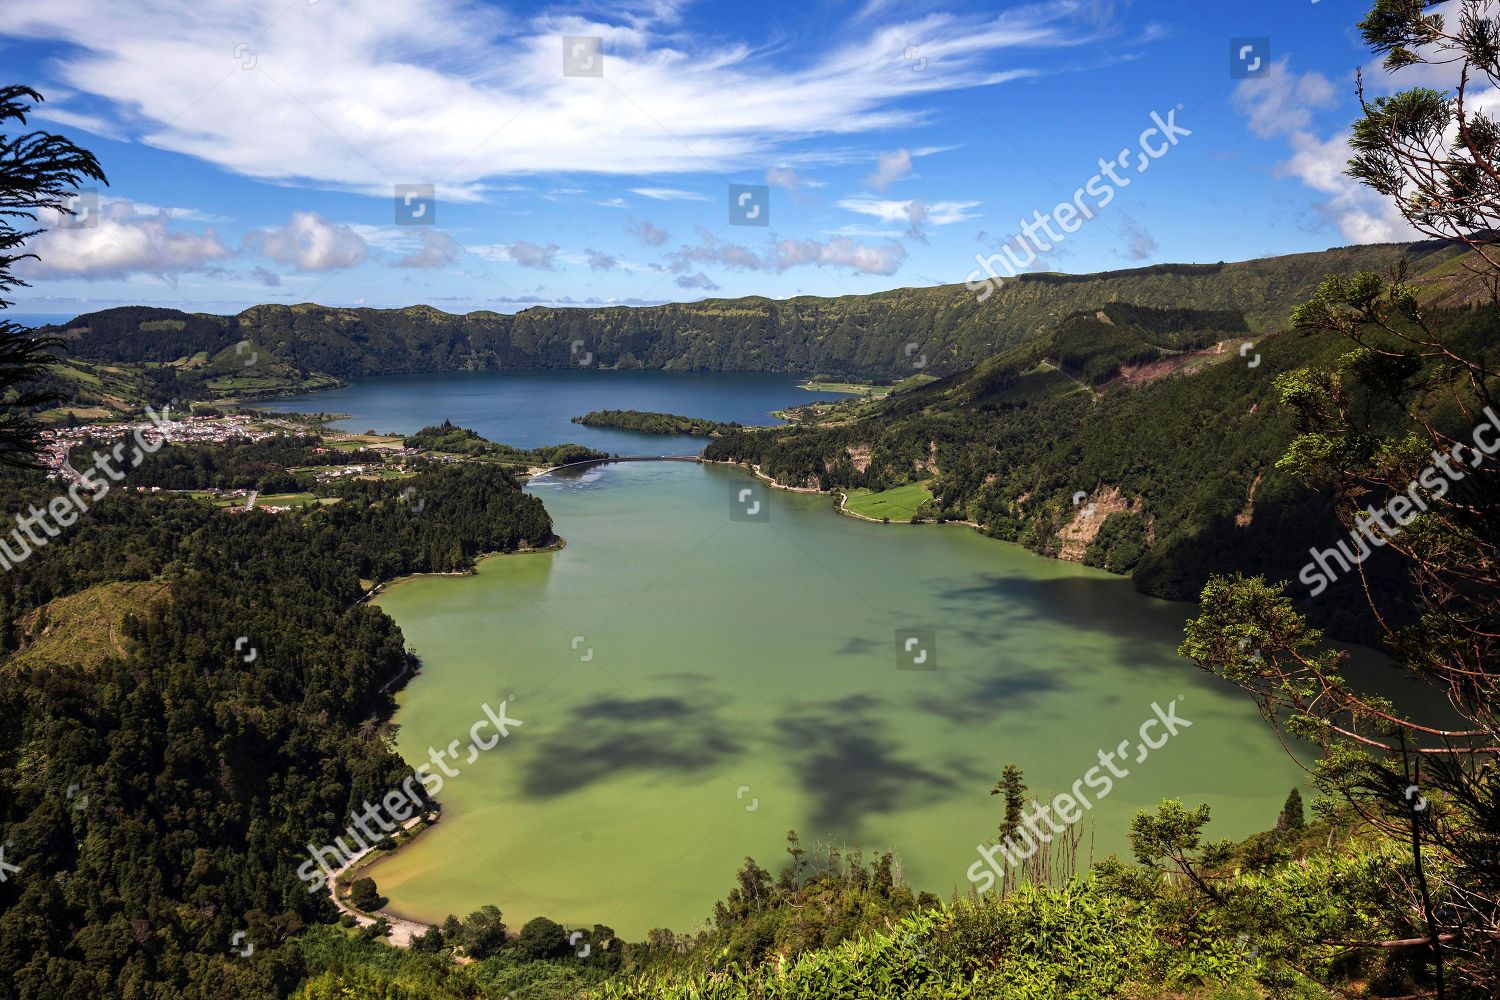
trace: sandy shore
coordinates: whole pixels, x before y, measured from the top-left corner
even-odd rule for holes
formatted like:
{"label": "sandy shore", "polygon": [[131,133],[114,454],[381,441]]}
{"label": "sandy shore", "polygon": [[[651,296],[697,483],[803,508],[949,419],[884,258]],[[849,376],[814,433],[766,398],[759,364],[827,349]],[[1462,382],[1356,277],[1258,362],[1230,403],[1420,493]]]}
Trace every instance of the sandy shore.
{"label": "sandy shore", "polygon": [[[371,846],[354,855],[346,864],[336,870],[324,880],[331,898],[341,913],[353,917],[357,924],[362,927],[373,925],[378,918],[384,918],[390,925],[389,943],[395,947],[410,948],[413,938],[425,934],[429,925],[409,920],[384,910],[377,911],[373,916],[357,909],[341,898],[339,891],[339,877],[360,864],[375,848]],[[402,826],[402,830],[410,830],[422,821],[421,816],[408,819]],[[401,843],[407,842],[411,838],[406,838]]]}

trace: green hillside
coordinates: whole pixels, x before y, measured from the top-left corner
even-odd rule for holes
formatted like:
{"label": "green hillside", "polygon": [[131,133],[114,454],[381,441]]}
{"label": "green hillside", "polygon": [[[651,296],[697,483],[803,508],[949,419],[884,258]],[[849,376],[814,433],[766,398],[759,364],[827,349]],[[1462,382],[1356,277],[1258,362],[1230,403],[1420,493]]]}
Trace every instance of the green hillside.
{"label": "green hillside", "polygon": [[[1008,281],[982,303],[964,284],[900,289],[865,296],[719,299],[647,307],[531,308],[511,316],[487,311],[455,316],[424,305],[392,310],[295,305],[260,305],[230,317],[129,306],[85,315],[52,332],[65,337],[74,356],[96,362],[150,362],[187,375],[194,357],[213,358],[216,366],[243,340],[306,378],[317,375],[341,378],[403,372],[479,369],[567,368],[586,358],[595,365],[670,370],[812,372],[841,377],[885,378],[909,376],[917,366],[937,374],[958,371],[1048,331],[1070,317],[1113,303],[1236,314],[1251,331],[1280,330],[1291,307],[1309,298],[1325,273],[1384,269],[1405,255],[1422,272],[1452,261],[1459,251],[1443,243],[1354,247],[1236,263],[1156,266],[1091,275],[1026,274]],[[1443,294],[1462,300],[1469,294],[1466,273],[1455,271],[1440,276]]]}
{"label": "green hillside", "polygon": [[[686,933],[655,929],[644,942],[621,941],[599,924],[586,937],[600,947],[581,957],[563,945],[539,957],[532,929],[545,924],[559,943],[564,929],[540,917],[509,942],[478,938],[483,911],[431,931],[408,953],[316,928],[295,942],[308,974],[293,1000],[394,997],[430,1000],[870,1000],[1044,1000],[1086,998],[1258,1000],[1366,995],[1364,985],[1390,996],[1421,981],[1411,953],[1364,943],[1412,933],[1411,922],[1386,918],[1392,884],[1410,876],[1410,860],[1345,821],[1307,823],[1299,794],[1293,793],[1275,828],[1238,844],[1195,841],[1209,823],[1209,810],[1168,801],[1136,818],[1131,835],[1142,864],[1106,858],[1082,878],[1043,878],[943,903],[904,885],[898,861],[888,852],[867,862],[858,850],[805,850],[789,835],[791,859],[776,873],[748,858],[703,928]],[[1195,844],[1167,859],[1159,837],[1184,832]],[[476,961],[453,963],[455,948]]]}
{"label": "green hillside", "polygon": [[[1329,496],[1313,492],[1276,464],[1294,436],[1290,415],[1279,405],[1276,375],[1310,365],[1333,365],[1349,346],[1341,338],[1284,334],[1247,341],[1245,333],[1225,341],[1239,314],[1110,307],[1069,317],[1057,328],[966,371],[881,402],[851,404],[790,428],[729,432],[709,443],[706,458],[755,464],[783,485],[878,492],[922,482],[935,498],[917,512],[926,519],[975,521],[988,533],[1038,551],[1130,575],[1145,593],[1176,600],[1194,600],[1211,574],[1236,571],[1294,580],[1309,548],[1341,533]],[[1321,624],[1346,637],[1366,637],[1368,626],[1357,581],[1344,580],[1313,609]],[[1488,308],[1453,313],[1456,342],[1474,344],[1492,340],[1500,314]],[[1395,588],[1381,552],[1368,564],[1375,588]],[[1156,371],[1121,371],[1123,365],[1154,362]]]}
{"label": "green hillside", "polygon": [[271,351],[248,342],[241,349],[237,342],[210,355],[206,350],[164,361],[151,360],[139,361],[85,359],[67,355],[37,383],[60,398],[58,404],[39,413],[46,421],[108,419],[139,412],[145,403],[159,406],[173,400],[247,400],[334,388],[343,383],[338,379],[320,372],[303,372],[276,357]]}

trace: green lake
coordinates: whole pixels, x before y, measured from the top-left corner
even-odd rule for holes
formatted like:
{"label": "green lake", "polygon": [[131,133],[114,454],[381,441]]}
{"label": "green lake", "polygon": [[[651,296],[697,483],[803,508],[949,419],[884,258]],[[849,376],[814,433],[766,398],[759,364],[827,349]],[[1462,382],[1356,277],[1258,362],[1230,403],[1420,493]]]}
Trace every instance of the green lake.
{"label": "green lake", "polygon": [[[560,551],[488,558],[472,577],[421,577],[392,586],[379,597],[425,665],[400,696],[398,747],[414,766],[458,738],[504,698],[522,726],[445,783],[442,821],[371,871],[394,912],[431,923],[494,902],[513,927],[540,913],[571,926],[603,923],[636,940],[652,927],[693,930],[728,890],[745,855],[778,871],[791,827],[804,841],[897,850],[909,882],[943,896],[966,890],[977,843],[994,834],[1001,810],[988,791],[1006,762],[1021,764],[1033,793],[1045,799],[1068,789],[1113,748],[1174,699],[1188,727],[1130,771],[1085,819],[1084,860],[1124,850],[1128,817],[1169,797],[1213,805],[1213,836],[1240,836],[1271,827],[1290,787],[1307,782],[1245,697],[1174,654],[1191,607],[1142,597],[1126,579],[1029,553],[961,526],[881,526],[838,516],[827,497],[775,492],[763,498],[770,520],[734,520],[738,492],[753,481],[739,470],[680,462],[606,465],[533,483],[568,545]],[[934,670],[901,668],[897,629],[932,629]]]}

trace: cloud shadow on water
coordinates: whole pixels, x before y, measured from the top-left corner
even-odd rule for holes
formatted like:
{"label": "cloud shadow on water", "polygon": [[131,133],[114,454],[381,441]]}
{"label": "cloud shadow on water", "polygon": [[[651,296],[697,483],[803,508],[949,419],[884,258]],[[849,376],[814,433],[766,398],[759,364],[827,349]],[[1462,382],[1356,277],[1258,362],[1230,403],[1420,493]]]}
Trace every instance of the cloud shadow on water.
{"label": "cloud shadow on water", "polygon": [[1184,683],[1204,683],[1195,665],[1174,655],[1187,620],[1198,612],[1195,604],[1160,601],[1140,594],[1128,578],[1084,576],[1041,579],[985,573],[958,580],[933,581],[933,589],[943,602],[944,630],[977,645],[1003,644],[1018,626],[1061,629],[1106,636],[1113,644],[1112,658],[1131,665],[1131,670],[1156,676],[1185,677]]}
{"label": "cloud shadow on water", "polygon": [[867,695],[856,695],[823,705],[801,705],[782,715],[776,722],[804,791],[811,799],[813,832],[817,836],[858,837],[863,820],[871,814],[898,812],[939,801],[957,786],[953,778],[899,755],[900,719],[881,708],[881,702]]}
{"label": "cloud shadow on water", "polygon": [[956,724],[968,724],[989,722],[1000,716],[1036,708],[1039,698],[1054,695],[1070,687],[1059,670],[1028,669],[1000,675],[963,677],[956,688],[951,686],[944,691],[925,694],[915,699],[914,704],[918,709]]}
{"label": "cloud shadow on water", "polygon": [[529,797],[551,798],[569,794],[595,782],[612,782],[629,772],[680,775],[712,770],[740,751],[740,745],[726,735],[714,702],[702,697],[655,697],[643,699],[603,698],[572,708],[568,724],[545,736],[525,764],[521,787]]}

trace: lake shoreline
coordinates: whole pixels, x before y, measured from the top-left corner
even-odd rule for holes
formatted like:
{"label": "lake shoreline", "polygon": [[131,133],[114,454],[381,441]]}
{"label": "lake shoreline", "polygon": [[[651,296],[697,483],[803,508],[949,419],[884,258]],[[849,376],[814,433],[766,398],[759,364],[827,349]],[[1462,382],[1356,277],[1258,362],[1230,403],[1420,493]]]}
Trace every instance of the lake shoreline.
{"label": "lake shoreline", "polygon": [[[460,598],[443,585],[411,591],[385,608],[439,669],[422,671],[423,686],[411,684],[402,706],[417,714],[393,714],[414,747],[427,745],[424,725],[446,740],[459,712],[441,706],[460,703],[476,678],[492,676],[486,636],[503,635],[516,642],[513,659],[524,664],[570,659],[550,636],[534,642],[529,632],[514,625],[519,608],[529,614],[549,606],[533,605],[545,595],[580,618],[576,631],[589,632],[592,645],[599,641],[587,628],[589,616],[604,614],[609,608],[580,613],[577,596],[595,584],[588,564],[611,560],[617,544],[637,554],[655,551],[660,543],[678,544],[685,556],[698,536],[722,538],[726,548],[720,556],[738,565],[736,553],[749,556],[752,567],[769,546],[781,551],[774,561],[760,568],[779,567],[782,572],[810,558],[840,580],[842,587],[833,587],[833,579],[780,580],[789,590],[775,590],[775,606],[821,607],[826,614],[827,602],[858,614],[869,647],[850,648],[808,616],[808,636],[822,636],[822,645],[794,642],[797,624],[784,625],[779,635],[768,638],[773,648],[818,649],[808,660],[851,669],[817,672],[809,691],[806,671],[785,671],[771,682],[745,683],[758,656],[743,652],[758,646],[747,637],[757,634],[750,624],[712,630],[725,666],[712,683],[726,704],[761,705],[764,718],[799,725],[820,724],[824,703],[835,706],[855,688],[865,689],[856,676],[862,670],[882,679],[889,702],[866,710],[873,727],[888,717],[905,719],[901,744],[912,742],[910,719],[897,707],[910,697],[934,702],[921,742],[954,755],[972,754],[974,733],[956,734],[943,711],[959,713],[977,729],[1016,743],[1012,750],[1043,783],[1072,780],[1064,762],[1032,752],[1045,736],[1036,720],[1058,711],[1069,688],[1079,683],[1054,684],[1027,696],[1039,702],[1017,717],[1014,729],[999,729],[998,717],[1009,712],[1006,692],[1014,685],[1042,684],[1040,670],[1026,665],[1059,651],[1075,662],[1095,664],[1090,673],[1131,702],[1145,705],[1179,691],[1178,685],[1192,683],[1199,723],[1218,724],[1243,716],[1244,726],[1259,725],[1238,703],[1231,704],[1223,692],[1208,692],[1174,654],[1184,618],[1191,614],[1190,605],[1154,601],[1131,589],[1127,595],[1120,576],[1061,560],[1037,560],[1038,554],[1010,541],[999,545],[983,532],[924,535],[873,535],[853,527],[837,530],[817,526],[819,504],[788,501],[776,532],[768,533],[750,527],[719,533],[721,499],[734,482],[713,474],[694,474],[686,469],[665,478],[654,473],[632,473],[628,465],[618,472],[633,482],[656,484],[645,505],[614,500],[598,505],[610,488],[608,475],[590,488],[558,492],[554,514],[564,525],[573,525],[571,541],[587,549],[568,573],[546,575],[547,582],[516,564],[480,577],[478,597]],[[941,895],[956,882],[960,884],[970,844],[929,843],[914,831],[928,823],[927,812],[914,810],[887,819],[883,816],[816,819],[817,791],[805,802],[796,769],[808,751],[793,748],[754,758],[711,776],[722,785],[703,786],[695,769],[689,781],[668,768],[667,779],[649,785],[663,809],[675,809],[697,821],[722,808],[734,814],[753,811],[735,802],[735,787],[751,784],[760,800],[756,818],[719,830],[735,847],[696,847],[683,876],[667,899],[647,904],[632,902],[641,890],[628,879],[612,875],[607,863],[593,861],[589,845],[565,838],[567,849],[540,866],[558,862],[560,872],[537,883],[518,887],[472,875],[460,877],[446,858],[453,837],[474,829],[472,818],[485,808],[502,807],[515,825],[507,849],[525,850],[531,842],[552,844],[559,834],[546,809],[557,808],[558,824],[589,814],[598,807],[612,836],[623,835],[633,844],[638,831],[629,811],[616,807],[638,793],[642,777],[659,777],[650,766],[623,776],[619,792],[589,767],[589,753],[572,759],[564,749],[559,767],[580,762],[591,779],[576,786],[564,780],[565,794],[555,806],[525,794],[509,781],[454,790],[454,797],[441,795],[444,821],[460,823],[449,835],[407,852],[405,848],[382,857],[365,872],[380,883],[383,875],[391,884],[381,890],[393,899],[386,911],[410,920],[413,913],[435,921],[448,912],[465,913],[486,902],[563,922],[587,922],[606,909],[614,914],[612,924],[628,935],[642,928],[684,925],[701,916],[702,907],[711,903],[711,892],[697,890],[724,876],[715,854],[759,857],[769,850],[759,817],[774,816],[780,829],[812,827],[814,839],[866,835],[898,849],[915,883]],[[680,608],[690,620],[719,596],[713,588],[757,594],[757,588],[725,585],[717,572],[709,572],[700,585],[686,581],[684,572],[664,572],[645,555],[643,563],[622,562],[608,573],[614,595],[627,603],[654,586],[656,606]],[[942,627],[942,669],[932,673],[903,673],[883,652],[892,627],[909,623],[913,627]],[[1272,810],[1286,789],[1266,790],[1260,778],[1227,792],[1220,788],[1212,792],[1221,824],[1237,833],[1254,831],[1260,814]],[[900,567],[915,579],[974,581],[967,591],[986,608],[935,611],[939,603],[923,603],[888,574],[872,571],[875,565]],[[633,679],[664,670],[646,625],[613,635],[607,648],[609,668]],[[558,689],[559,700],[553,707],[556,718],[569,719],[573,711],[599,705],[633,705],[614,690],[611,678],[590,671]],[[1141,773],[1137,795],[1158,800],[1185,783],[1195,787],[1204,781],[1191,758],[1175,755]],[[930,795],[954,828],[981,830],[994,827],[985,802],[974,803],[953,789]],[[1069,719],[1082,712],[1100,731],[1137,720],[1120,718],[1121,710],[1090,685],[1079,706],[1077,698],[1068,698]],[[1101,830],[1111,831],[1101,848],[1106,852],[1126,849],[1115,844],[1129,820],[1127,799],[1119,798],[1100,814]],[[639,681],[631,695],[645,706],[658,699],[687,697],[660,676],[653,681]],[[1284,762],[1280,748],[1257,742],[1247,755],[1266,776],[1278,774]],[[990,629],[1008,652],[997,666],[989,652],[977,649],[972,629]],[[702,464],[733,465],[778,489],[813,494],[828,492],[804,486],[789,488],[771,480],[764,471],[738,462],[706,462]],[[642,854],[665,867],[669,852],[643,833]],[[607,509],[615,528],[605,533],[587,514]],[[587,895],[578,885],[578,865],[595,866]],[[687,724],[655,722],[663,729],[645,731],[667,738]],[[896,762],[904,761],[910,746],[881,747]],[[611,733],[602,717],[591,722],[602,741]],[[833,726],[827,739],[836,750],[843,730]],[[539,748],[552,761],[561,742]],[[1014,612],[1014,618],[996,618],[990,606]],[[1100,610],[1113,608],[1122,606],[1119,616],[1100,618]],[[1031,614],[1035,601],[1058,614]],[[1047,622],[1067,623],[1086,626],[1056,630]],[[755,617],[747,610],[728,616],[735,621]],[[628,520],[615,522],[614,516],[625,517],[623,505],[636,511]],[[489,854],[458,862],[465,869]],[[892,621],[884,614],[892,607],[902,609]],[[632,722],[622,728],[633,736],[637,725]],[[502,588],[508,596],[498,604],[495,598]],[[678,900],[701,894],[702,902]],[[595,737],[581,738],[586,751]],[[723,794],[723,804],[714,799],[715,788]],[[507,671],[525,675],[524,665]],[[535,767],[536,761],[510,763]],[[824,737],[808,736],[814,744]],[[792,536],[782,545],[780,535]],[[1132,666],[1124,667],[1127,652]]]}
{"label": "lake shoreline", "polygon": [[[969,527],[984,536],[984,528],[979,522],[951,518],[940,522],[893,521],[880,519],[848,510],[844,505],[848,494],[842,490],[826,490],[785,485],[762,472],[759,465],[723,460],[710,460],[703,457],[702,464],[737,468],[746,471],[772,488],[788,492],[821,495],[838,498],[833,508],[836,513],[853,519],[875,524],[916,526],[930,524],[953,524]],[[1035,556],[1066,562],[1076,562],[1073,560],[1064,560],[1026,549]],[[1127,580],[1123,574],[1110,574]],[[1171,602],[1176,603],[1193,603],[1189,602]]]}
{"label": "lake shoreline", "polygon": [[358,927],[372,926],[378,919],[385,918],[391,930],[387,938],[392,947],[410,948],[415,937],[434,925],[408,918],[388,908],[382,907],[372,913],[360,910],[339,894],[341,889],[348,890],[352,885],[353,877],[373,867],[386,857],[391,856],[437,822],[438,816],[425,814],[406,820],[393,838],[396,847],[383,851],[374,845],[366,847],[325,878],[330,898],[341,914],[353,917]]}
{"label": "lake shoreline", "polygon": [[566,540],[558,535],[555,541],[545,546],[520,548],[513,550],[499,550],[480,553],[475,556],[470,567],[463,570],[421,572],[405,574],[377,584],[368,590],[360,600],[366,603],[379,595],[399,585],[418,579],[432,577],[462,577],[476,575],[481,564],[493,558],[510,556],[529,555],[561,551],[566,547]]}

